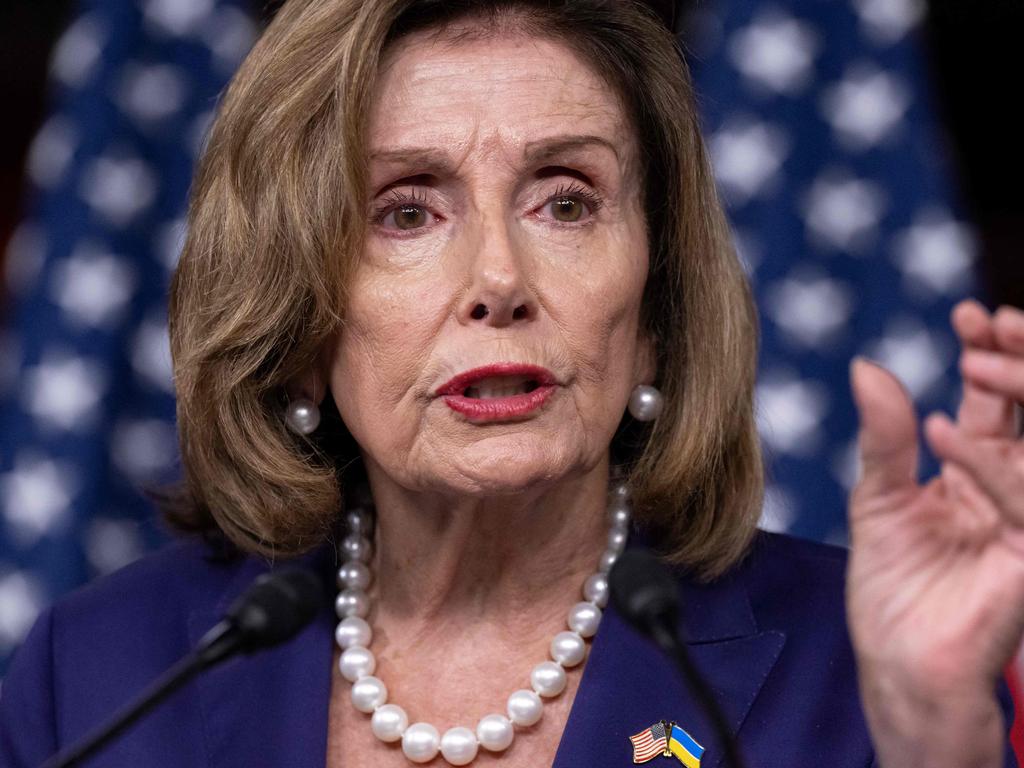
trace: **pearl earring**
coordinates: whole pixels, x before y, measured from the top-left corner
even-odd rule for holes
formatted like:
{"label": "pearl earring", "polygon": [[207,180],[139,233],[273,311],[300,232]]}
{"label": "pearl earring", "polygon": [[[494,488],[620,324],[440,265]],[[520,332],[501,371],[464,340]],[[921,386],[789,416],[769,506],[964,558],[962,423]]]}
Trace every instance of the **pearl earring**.
{"label": "pearl earring", "polygon": [[629,400],[628,407],[629,412],[637,421],[646,422],[655,420],[660,414],[663,408],[664,400],[662,394],[657,388],[647,385],[637,385],[634,389]]}
{"label": "pearl earring", "polygon": [[299,398],[288,403],[285,414],[285,423],[292,432],[302,435],[308,435],[318,428],[320,421],[320,412],[318,406],[310,400],[305,398]]}

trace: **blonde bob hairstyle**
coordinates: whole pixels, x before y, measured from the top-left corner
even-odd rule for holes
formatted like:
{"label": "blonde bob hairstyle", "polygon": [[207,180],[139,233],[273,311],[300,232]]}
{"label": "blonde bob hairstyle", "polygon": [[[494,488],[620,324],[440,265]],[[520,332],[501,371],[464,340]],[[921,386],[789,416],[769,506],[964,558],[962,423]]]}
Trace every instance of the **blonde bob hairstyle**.
{"label": "blonde bob hairstyle", "polygon": [[206,532],[240,550],[277,558],[299,555],[343,532],[343,508],[361,468],[358,450],[327,394],[321,427],[308,438],[297,438],[283,426],[284,387],[315,365],[330,335],[344,328],[347,283],[359,257],[368,216],[364,125],[382,53],[414,31],[455,39],[515,32],[559,40],[592,67],[621,98],[641,146],[650,262],[642,309],[642,323],[657,341],[658,385],[667,404],[658,421],[643,426],[626,415],[611,444],[612,460],[626,469],[633,491],[635,518],[652,529],[665,557],[706,579],[721,575],[742,557],[754,535],[764,484],[753,410],[757,326],[749,287],[735,253],[701,138],[692,83],[676,39],[648,6],[631,0],[288,0],[240,68],[224,96],[191,192],[187,239],[170,291],[170,331],[185,482],[166,515],[178,529]]}

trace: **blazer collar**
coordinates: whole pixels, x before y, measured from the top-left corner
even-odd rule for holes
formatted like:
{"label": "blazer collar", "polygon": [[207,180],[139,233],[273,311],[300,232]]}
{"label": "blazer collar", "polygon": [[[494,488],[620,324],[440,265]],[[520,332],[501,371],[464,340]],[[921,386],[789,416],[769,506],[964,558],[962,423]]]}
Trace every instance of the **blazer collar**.
{"label": "blazer collar", "polygon": [[[209,765],[272,765],[284,768],[321,768],[325,765],[335,617],[331,600],[313,623],[287,645],[255,656],[235,659],[209,672],[197,682]],[[717,768],[722,755],[709,721],[688,692],[673,663],[649,640],[637,632],[609,605],[591,645],[588,659],[552,768],[569,768],[576,765],[616,768],[633,763],[630,736],[661,720],[673,720],[706,748],[701,768]],[[679,573],[682,611],[681,629],[695,663],[711,686],[736,734],[786,643],[784,633],[758,631],[740,569],[708,586]],[[188,632],[193,646],[255,577],[269,568],[264,562],[251,557],[240,567],[216,602],[191,613]],[[332,546],[325,545],[299,561],[321,575],[328,594],[333,593],[336,556]],[[632,537],[630,547],[648,546],[649,540],[643,534]]]}
{"label": "blazer collar", "polygon": [[[631,627],[611,604],[605,610],[598,633],[594,637],[583,675],[552,768],[567,768],[578,765],[617,767],[632,764],[632,745],[629,738],[661,720],[674,721],[705,748],[701,768],[717,768],[723,755],[709,720],[687,688],[672,660],[665,656],[653,642]],[[735,736],[739,733],[748,713],[786,643],[784,633],[758,630],[740,567],[713,584],[700,584],[681,571],[679,577],[681,604],[680,631],[695,664],[711,688]],[[649,542],[642,535],[632,539],[630,547],[646,546]]]}

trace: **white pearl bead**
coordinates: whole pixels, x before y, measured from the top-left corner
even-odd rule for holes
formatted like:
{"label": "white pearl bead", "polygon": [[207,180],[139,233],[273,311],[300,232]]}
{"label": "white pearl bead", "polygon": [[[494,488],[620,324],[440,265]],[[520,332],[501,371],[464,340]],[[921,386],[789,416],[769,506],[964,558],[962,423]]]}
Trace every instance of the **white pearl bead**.
{"label": "white pearl bead", "polygon": [[355,506],[346,513],[346,523],[350,532],[364,535],[368,533],[369,523],[369,517],[363,509]]}
{"label": "white pearl bead", "polygon": [[619,554],[625,549],[629,534],[628,529],[620,528],[614,528],[609,532],[608,539],[608,549]]}
{"label": "white pearl bead", "polygon": [[351,646],[342,652],[339,661],[339,671],[346,680],[354,682],[365,676],[372,675],[375,670],[375,656],[367,648],[359,646]]}
{"label": "white pearl bead", "polygon": [[593,636],[597,631],[602,615],[601,609],[589,602],[579,602],[570,609],[567,622],[570,629],[585,638]]}
{"label": "white pearl bead", "polygon": [[507,748],[513,740],[514,732],[511,720],[499,714],[491,714],[482,718],[477,725],[476,734],[479,744],[490,751],[501,751]]}
{"label": "white pearl bead", "polygon": [[609,573],[611,569],[614,565],[620,553],[610,549],[604,552],[599,560],[598,571],[605,574]]}
{"label": "white pearl bead", "polygon": [[660,415],[664,404],[664,399],[660,391],[654,387],[646,385],[638,385],[633,391],[629,400],[628,407],[630,413],[637,420],[643,422],[652,421]]}
{"label": "white pearl bead", "polygon": [[545,661],[536,665],[531,673],[531,685],[536,693],[544,697],[555,697],[564,690],[567,681],[564,669],[558,664],[552,661]]}
{"label": "white pearl bead", "polygon": [[387,702],[387,688],[381,680],[372,676],[367,676],[359,679],[352,685],[351,696],[353,704],[359,712],[370,713]]}
{"label": "white pearl bead", "polygon": [[419,722],[407,727],[402,736],[402,749],[407,758],[416,763],[424,763],[433,759],[438,754],[440,743],[440,737],[436,728],[429,723]]}
{"label": "white pearl bead", "polygon": [[352,533],[343,538],[340,549],[347,560],[357,560],[365,563],[369,561],[371,552],[371,545],[368,539],[361,535],[356,533]]}
{"label": "white pearl bead", "polygon": [[610,501],[610,506],[628,506],[631,499],[631,491],[628,484],[624,483],[618,483],[613,485],[609,493]]}
{"label": "white pearl bead", "polygon": [[552,658],[563,667],[573,667],[580,663],[584,658],[586,646],[582,637],[574,632],[564,631],[557,634],[551,642],[550,651]]}
{"label": "white pearl bead", "polygon": [[448,729],[440,739],[440,750],[445,760],[452,765],[460,766],[468,764],[476,757],[479,745],[475,735],[469,728],[459,726]]}
{"label": "white pearl bead", "polygon": [[534,725],[541,717],[543,713],[543,703],[537,693],[531,690],[522,689],[516,691],[510,695],[507,704],[508,715],[512,723],[525,727]]}
{"label": "white pearl bead", "polygon": [[608,579],[606,574],[602,573],[595,573],[589,577],[584,584],[583,591],[583,595],[586,600],[593,603],[603,609],[607,603],[608,595]]}
{"label": "white pearl bead", "polygon": [[368,596],[362,590],[344,589],[337,595],[335,606],[336,612],[339,618],[346,618],[350,616],[364,617],[368,614],[370,605]]}
{"label": "white pearl bead", "polygon": [[343,649],[358,646],[368,647],[372,639],[372,629],[366,621],[358,616],[350,616],[340,621],[335,630],[336,644]]}
{"label": "white pearl bead", "polygon": [[375,736],[380,740],[386,742],[393,742],[401,739],[408,726],[408,716],[400,706],[392,704],[384,704],[375,710],[371,719],[371,728]]}
{"label": "white pearl bead", "polygon": [[307,435],[313,432],[320,424],[320,413],[317,405],[307,398],[298,398],[288,404],[285,414],[286,425],[294,432],[303,435]]}
{"label": "white pearl bead", "polygon": [[371,579],[371,574],[369,569],[364,563],[357,560],[348,560],[338,569],[337,576],[338,587],[341,589],[350,588],[364,590],[370,585]]}
{"label": "white pearl bead", "polygon": [[608,519],[610,524],[613,528],[629,526],[632,514],[628,505],[624,502],[616,502],[608,509]]}

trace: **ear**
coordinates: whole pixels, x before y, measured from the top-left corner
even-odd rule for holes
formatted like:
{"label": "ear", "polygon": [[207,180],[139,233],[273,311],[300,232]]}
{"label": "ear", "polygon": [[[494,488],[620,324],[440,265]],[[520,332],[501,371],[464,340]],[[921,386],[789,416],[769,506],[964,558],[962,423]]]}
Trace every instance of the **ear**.
{"label": "ear", "polygon": [[321,405],[328,391],[330,379],[330,362],[333,358],[335,336],[332,334],[324,344],[313,365],[309,366],[302,374],[293,378],[285,387],[289,400],[301,398],[309,399],[317,405]]}
{"label": "ear", "polygon": [[639,377],[637,383],[650,385],[654,383],[657,373],[657,364],[656,341],[654,335],[642,329],[639,334],[636,351],[635,366],[634,370],[637,371]]}

